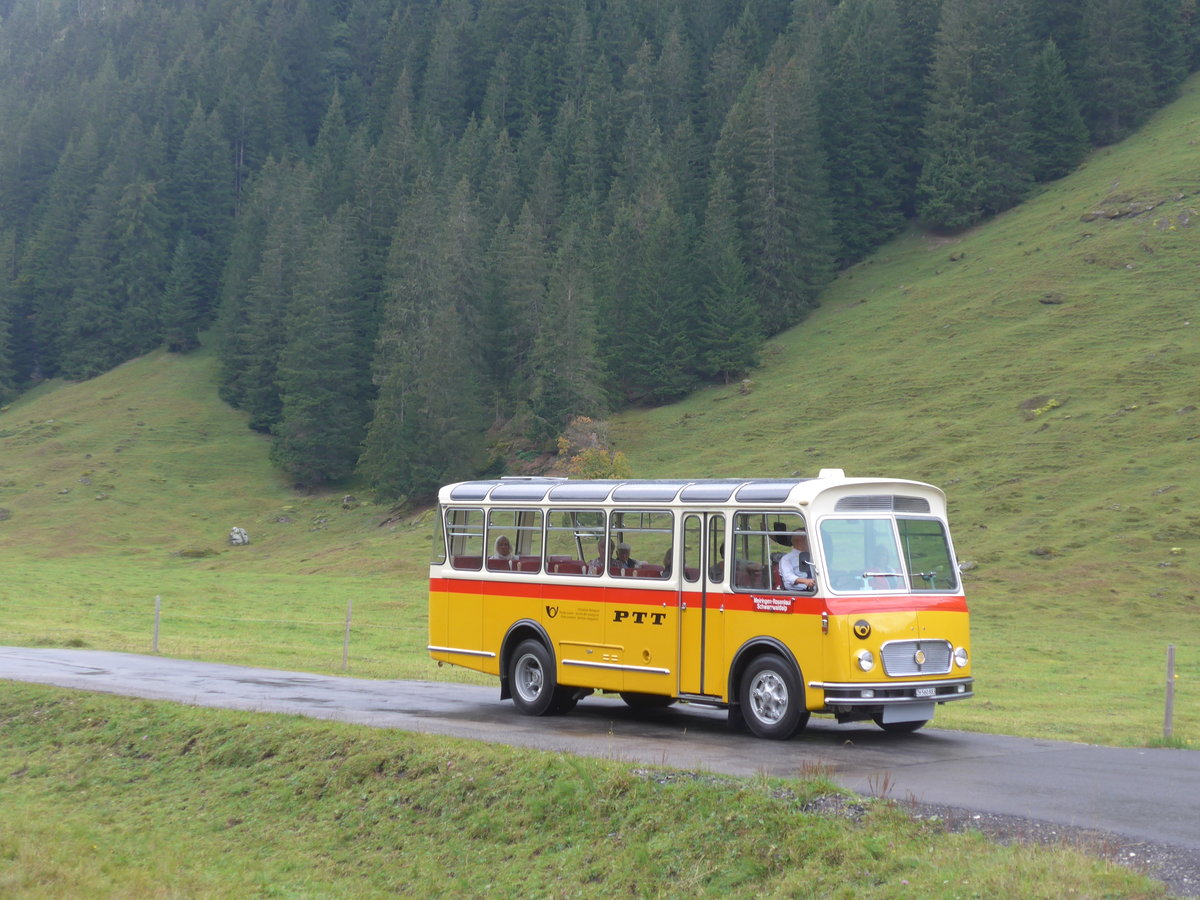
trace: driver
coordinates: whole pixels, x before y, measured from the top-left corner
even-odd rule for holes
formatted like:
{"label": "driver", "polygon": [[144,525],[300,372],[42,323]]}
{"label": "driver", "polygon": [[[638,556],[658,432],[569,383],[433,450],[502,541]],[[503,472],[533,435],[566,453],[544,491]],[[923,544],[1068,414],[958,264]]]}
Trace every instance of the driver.
{"label": "driver", "polygon": [[809,591],[815,587],[806,531],[799,529],[792,532],[791,541],[793,549],[784,555],[779,562],[779,570],[783,590],[798,591]]}

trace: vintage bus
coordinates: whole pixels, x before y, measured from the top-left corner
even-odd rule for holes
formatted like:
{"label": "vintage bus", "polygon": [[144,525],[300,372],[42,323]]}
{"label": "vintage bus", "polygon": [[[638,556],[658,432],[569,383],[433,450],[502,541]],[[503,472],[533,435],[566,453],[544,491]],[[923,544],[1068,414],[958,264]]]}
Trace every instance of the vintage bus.
{"label": "vintage bus", "polygon": [[[934,486],[907,480],[847,477],[841,469],[822,469],[816,478],[745,479],[577,480],[543,477],[508,477],[449,484],[440,490],[430,575],[428,651],[435,660],[499,676],[501,695],[526,715],[562,714],[593,692],[615,693],[635,709],[685,702],[729,709],[730,718],[762,738],[787,739],[804,727],[812,713],[834,716],[840,722],[873,721],[887,731],[912,732],[932,719],[937,704],[973,697],[968,612],[948,527],[944,493]],[[782,570],[795,577],[800,559],[806,579],[785,587]]]}

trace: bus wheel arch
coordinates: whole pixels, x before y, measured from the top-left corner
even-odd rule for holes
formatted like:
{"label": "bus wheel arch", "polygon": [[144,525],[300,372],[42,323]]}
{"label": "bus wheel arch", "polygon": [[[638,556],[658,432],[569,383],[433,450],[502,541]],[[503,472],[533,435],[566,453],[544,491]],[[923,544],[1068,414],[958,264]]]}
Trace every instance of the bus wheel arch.
{"label": "bus wheel arch", "polygon": [[756,736],[767,739],[787,740],[803,729],[809,720],[802,671],[790,652],[776,641],[765,640],[743,647],[735,659],[730,675],[730,696],[735,705],[731,709],[731,718],[735,715]]}
{"label": "bus wheel arch", "polygon": [[552,644],[546,631],[536,622],[525,620],[514,623],[506,633],[501,644],[499,667],[499,674],[502,700],[511,698],[510,670],[515,649],[526,640],[539,640],[549,652]]}
{"label": "bus wheel arch", "polygon": [[512,699],[515,707],[523,714],[533,716],[557,715],[569,712],[585,692],[558,684],[556,659],[549,638],[541,628],[533,623],[519,623],[509,630],[502,647],[501,660],[501,699]]}

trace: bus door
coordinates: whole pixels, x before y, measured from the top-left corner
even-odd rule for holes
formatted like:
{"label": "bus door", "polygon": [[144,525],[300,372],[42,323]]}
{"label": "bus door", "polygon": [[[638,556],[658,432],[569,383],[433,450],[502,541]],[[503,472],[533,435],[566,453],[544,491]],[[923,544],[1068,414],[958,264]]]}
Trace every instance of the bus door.
{"label": "bus door", "polygon": [[451,579],[445,595],[445,612],[443,645],[459,651],[479,653],[483,640],[483,623],[482,582],[478,580],[486,553],[484,546],[484,514],[482,509],[449,508],[446,513],[446,533],[449,562],[452,569],[468,577],[460,579]]}
{"label": "bus door", "polygon": [[718,513],[689,513],[684,517],[683,530],[682,577],[679,594],[679,694],[722,696],[724,689],[724,637],[722,592],[729,573],[724,556],[726,533],[725,517]]}

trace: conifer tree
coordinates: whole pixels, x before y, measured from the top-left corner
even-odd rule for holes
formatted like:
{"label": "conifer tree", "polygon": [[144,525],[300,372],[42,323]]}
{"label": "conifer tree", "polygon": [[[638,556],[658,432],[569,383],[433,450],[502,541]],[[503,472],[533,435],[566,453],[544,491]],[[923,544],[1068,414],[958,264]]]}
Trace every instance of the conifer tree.
{"label": "conifer tree", "polygon": [[11,289],[16,268],[16,244],[15,235],[12,229],[0,230],[0,404],[9,402],[16,393],[15,371],[12,362],[11,328],[10,323]]}
{"label": "conifer tree", "polygon": [[[473,472],[483,459],[484,406],[481,400],[476,345],[478,330],[477,314],[481,288],[478,223],[469,194],[461,183],[451,197],[440,196],[427,181],[418,185],[411,203],[399,219],[388,267],[388,297],[373,368],[374,379],[378,392],[358,467],[380,497],[426,496],[444,482]],[[445,202],[454,214],[442,219],[437,212]]]}
{"label": "conifer tree", "polygon": [[1053,41],[1048,39],[1033,60],[1029,75],[1028,102],[1033,175],[1039,181],[1054,179],[1071,171],[1082,159],[1088,148],[1088,133],[1075,95],[1068,78],[1065,64]]}
{"label": "conifer tree", "polygon": [[789,57],[782,43],[758,79],[749,109],[749,129],[746,135],[746,169],[742,211],[746,254],[762,320],[769,335],[795,324],[817,303],[817,295],[832,275],[833,250],[825,161],[819,142],[817,119],[811,81],[800,59]]}
{"label": "conifer tree", "polygon": [[272,459],[299,484],[313,486],[344,479],[354,471],[367,419],[368,356],[356,319],[353,268],[357,250],[353,247],[349,207],[344,207],[330,220],[320,220],[312,231],[311,241],[297,272],[296,288],[284,318],[284,345],[280,351],[276,378],[280,401],[280,420],[273,425]]}
{"label": "conifer tree", "polygon": [[268,432],[280,419],[282,408],[278,379],[279,360],[287,341],[287,318],[296,289],[299,269],[309,241],[309,232],[305,224],[314,218],[309,197],[309,177],[306,167],[301,166],[289,171],[280,169],[272,173],[275,183],[266,186],[270,199],[264,214],[265,233],[252,273],[244,283],[245,295],[226,295],[225,303],[237,311],[231,310],[232,328],[225,336],[223,396],[248,413],[250,428]]}
{"label": "conifer tree", "polygon": [[697,335],[697,369],[707,378],[719,377],[727,383],[733,378],[747,372],[756,364],[762,344],[762,325],[742,258],[731,179],[722,171],[713,177],[698,258],[702,270],[699,292],[700,311]]}
{"label": "conifer tree", "polygon": [[931,226],[947,229],[959,229],[1016,204],[1032,184],[1025,86],[1030,31],[1021,0],[948,0],[944,6],[934,62],[929,114],[926,122],[923,170],[918,186],[919,214]]}
{"label": "conifer tree", "polygon": [[526,202],[515,225],[509,228],[506,221],[498,231],[490,255],[491,303],[481,331],[484,346],[495,350],[487,354],[490,364],[490,380],[501,395],[510,401],[505,405],[510,413],[512,401],[529,396],[532,379],[532,356],[534,344],[546,314],[546,296],[549,262],[546,236],[530,205]]}
{"label": "conifer tree", "polygon": [[67,144],[48,188],[46,201],[33,234],[21,249],[21,259],[16,276],[10,310],[15,347],[13,361],[19,381],[56,376],[60,369],[61,326],[68,312],[73,289],[71,270],[64,262],[70,258],[81,235],[80,227],[90,198],[95,189],[101,163],[99,143],[95,130],[89,126]]}
{"label": "conifer tree", "polygon": [[170,201],[176,220],[176,233],[187,239],[191,264],[194,268],[191,278],[197,286],[200,303],[198,314],[200,323],[207,323],[216,308],[222,267],[227,251],[232,201],[233,173],[228,142],[223,137],[220,120],[216,113],[208,114],[197,104],[193,109],[172,171]]}
{"label": "conifer tree", "polygon": [[534,437],[552,438],[561,432],[569,420],[576,416],[598,417],[606,408],[600,376],[601,366],[597,354],[599,328],[594,297],[588,275],[581,234],[571,225],[563,235],[550,272],[546,295],[546,307],[530,357],[531,380],[530,405],[535,424]]}
{"label": "conifer tree", "polygon": [[1145,118],[1151,108],[1154,95],[1154,80],[1147,53],[1144,8],[1142,3],[1129,3],[1124,0],[1086,0],[1083,9],[1083,52],[1082,74],[1086,87],[1080,99],[1084,117],[1094,142],[1107,145],[1124,137]]}
{"label": "conifer tree", "polygon": [[822,133],[827,150],[831,204],[842,262],[854,262],[902,227],[906,192],[904,184],[906,151],[913,140],[903,130],[906,122],[896,114],[896,97],[904,94],[905,45],[894,4],[889,0],[847,0],[831,13],[822,36],[822,67],[818,88]]}
{"label": "conifer tree", "polygon": [[189,236],[181,236],[176,244],[163,294],[162,331],[168,350],[177,353],[185,353],[200,347],[199,335],[203,322],[203,289],[197,277],[197,268]]}

